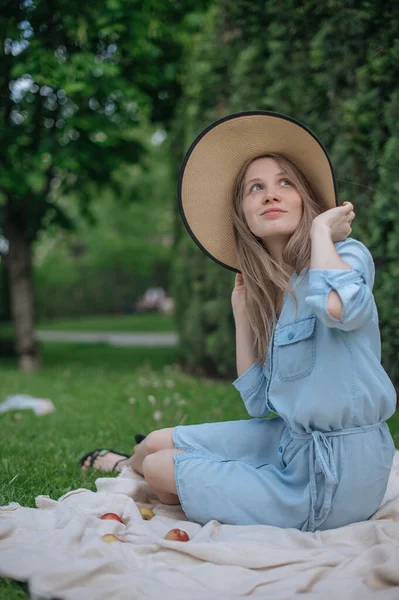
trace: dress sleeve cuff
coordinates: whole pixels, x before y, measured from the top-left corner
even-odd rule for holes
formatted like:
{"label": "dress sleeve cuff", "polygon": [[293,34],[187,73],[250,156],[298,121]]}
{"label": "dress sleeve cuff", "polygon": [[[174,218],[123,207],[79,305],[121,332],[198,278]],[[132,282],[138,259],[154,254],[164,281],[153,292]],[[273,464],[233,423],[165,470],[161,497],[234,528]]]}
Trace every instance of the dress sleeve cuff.
{"label": "dress sleeve cuff", "polygon": [[258,362],[255,362],[234,381],[232,385],[238,390],[243,398],[247,397],[254,389],[260,386],[264,378],[264,375],[261,367]]}
{"label": "dress sleeve cuff", "polygon": [[324,269],[314,268],[309,270],[308,287],[308,291],[314,294],[315,292],[328,293],[333,289],[339,292],[345,287],[349,285],[355,285],[364,284],[365,282],[361,272],[354,268],[350,270],[336,269]]}
{"label": "dress sleeve cuff", "polygon": [[[305,299],[306,303],[311,306],[316,315],[329,327],[336,327],[348,331],[359,327],[366,323],[372,317],[374,308],[371,291],[365,280],[363,273],[355,268],[344,270],[310,269],[309,274],[309,282],[307,295]],[[342,302],[342,311],[338,320],[329,313],[327,305],[329,294],[333,289],[337,292]]]}

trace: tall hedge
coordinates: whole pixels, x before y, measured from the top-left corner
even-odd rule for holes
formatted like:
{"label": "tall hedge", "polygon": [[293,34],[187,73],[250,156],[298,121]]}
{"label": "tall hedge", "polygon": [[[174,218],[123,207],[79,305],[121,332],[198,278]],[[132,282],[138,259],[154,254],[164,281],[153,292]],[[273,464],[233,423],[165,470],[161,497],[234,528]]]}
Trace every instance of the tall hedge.
{"label": "tall hedge", "polygon": [[[172,145],[176,178],[184,154],[195,137],[205,126],[228,113],[259,109],[272,110],[287,114],[307,124],[324,142],[332,159],[338,181],[339,202],[352,201],[356,212],[352,235],[367,245],[374,256],[376,267],[375,296],[379,311],[383,350],[382,363],[395,383],[399,384],[398,341],[399,305],[396,301],[399,291],[399,175],[399,34],[399,5],[393,0],[381,4],[364,1],[333,0],[327,3],[291,0],[282,3],[218,0],[204,16],[201,33],[187,43],[182,79],[184,93],[178,108]],[[188,369],[235,378],[235,334],[231,311],[230,297],[235,274],[217,265],[203,254],[187,234],[176,209],[176,226],[174,282],[179,332],[183,343],[182,355]]]}

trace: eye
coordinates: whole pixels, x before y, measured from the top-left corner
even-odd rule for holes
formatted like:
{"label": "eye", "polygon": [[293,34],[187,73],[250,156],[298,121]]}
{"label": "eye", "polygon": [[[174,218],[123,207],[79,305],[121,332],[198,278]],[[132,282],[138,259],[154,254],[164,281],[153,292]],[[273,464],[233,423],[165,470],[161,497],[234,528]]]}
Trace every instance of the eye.
{"label": "eye", "polygon": [[256,186],[260,186],[258,187],[262,188],[262,185],[259,183],[255,183],[252,187],[251,185],[250,192],[252,192]]}
{"label": "eye", "polygon": [[293,184],[287,179],[285,178],[283,179],[281,179],[279,183],[280,183],[280,185],[284,183],[285,184],[287,185],[283,185],[283,187],[290,186]]}

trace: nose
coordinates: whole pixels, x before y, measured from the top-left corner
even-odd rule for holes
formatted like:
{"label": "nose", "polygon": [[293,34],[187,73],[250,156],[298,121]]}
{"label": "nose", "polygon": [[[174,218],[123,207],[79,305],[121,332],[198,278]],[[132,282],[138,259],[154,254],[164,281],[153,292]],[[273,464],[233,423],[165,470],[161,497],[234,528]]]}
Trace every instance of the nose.
{"label": "nose", "polygon": [[273,190],[274,191],[269,191],[263,196],[262,201],[263,202],[268,203],[273,201],[277,201],[278,203],[281,199],[280,196],[277,192]]}

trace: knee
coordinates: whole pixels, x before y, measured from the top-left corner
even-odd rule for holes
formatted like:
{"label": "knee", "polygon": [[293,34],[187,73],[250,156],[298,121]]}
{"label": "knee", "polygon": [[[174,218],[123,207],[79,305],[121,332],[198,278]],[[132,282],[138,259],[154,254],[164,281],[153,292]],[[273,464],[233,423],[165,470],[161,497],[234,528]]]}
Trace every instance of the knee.
{"label": "knee", "polygon": [[151,485],[157,478],[157,473],[159,469],[159,459],[156,452],[147,455],[144,459],[142,466],[143,475],[148,484]]}
{"label": "knee", "polygon": [[174,449],[173,436],[173,428],[162,428],[164,429],[155,430],[148,434],[144,441],[145,443],[146,449],[149,454],[155,453],[163,449]]}

